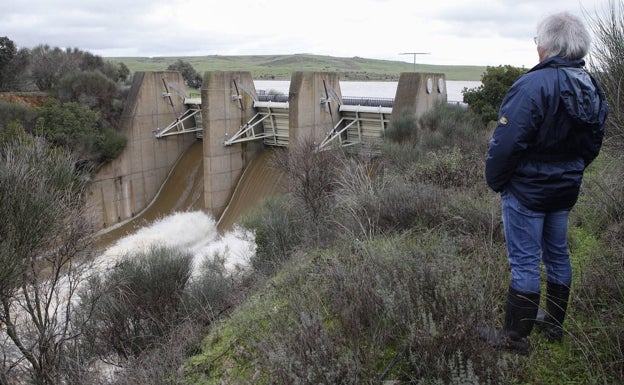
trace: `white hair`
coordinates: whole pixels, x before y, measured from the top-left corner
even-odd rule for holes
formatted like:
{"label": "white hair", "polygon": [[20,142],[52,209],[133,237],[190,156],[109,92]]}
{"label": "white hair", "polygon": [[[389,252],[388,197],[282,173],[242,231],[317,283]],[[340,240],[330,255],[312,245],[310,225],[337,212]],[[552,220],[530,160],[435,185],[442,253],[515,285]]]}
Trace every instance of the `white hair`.
{"label": "white hair", "polygon": [[545,50],[545,54],[547,58],[558,56],[570,60],[580,59],[588,54],[591,44],[591,37],[582,20],[578,17],[567,12],[560,12],[547,17],[540,22],[537,27],[537,42],[540,47]]}

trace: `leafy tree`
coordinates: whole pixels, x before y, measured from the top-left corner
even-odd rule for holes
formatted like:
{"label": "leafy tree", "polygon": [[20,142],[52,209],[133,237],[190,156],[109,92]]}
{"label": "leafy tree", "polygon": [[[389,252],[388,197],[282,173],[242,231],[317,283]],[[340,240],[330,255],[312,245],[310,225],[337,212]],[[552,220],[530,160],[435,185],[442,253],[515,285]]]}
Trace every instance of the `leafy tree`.
{"label": "leafy tree", "polygon": [[79,159],[83,160],[92,158],[94,147],[94,139],[98,130],[98,114],[90,109],[73,102],[62,104],[57,99],[49,98],[42,108],[36,123],[36,132],[54,145],[66,148],[78,156]]}
{"label": "leafy tree", "polygon": [[3,358],[0,362],[0,382],[7,384],[10,377],[14,383],[53,384],[66,383],[63,379],[67,374],[64,369],[70,359],[67,353],[70,346],[78,338],[69,316],[74,311],[72,298],[79,283],[80,264],[89,254],[87,235],[90,230],[84,211],[85,180],[80,173],[73,158],[65,151],[53,150],[41,139],[22,136],[14,141],[0,144],[0,325],[0,353]]}
{"label": "leafy tree", "polygon": [[201,88],[202,83],[203,81],[202,76],[198,73],[196,71],[191,64],[178,58],[176,62],[168,66],[167,70],[180,72],[185,82],[186,86],[197,89]]}
{"label": "leafy tree", "polygon": [[40,45],[32,50],[31,54],[32,58],[31,69],[32,75],[34,82],[41,91],[49,91],[54,89],[62,80],[66,76],[84,71],[88,72],[99,71],[102,73],[114,83],[126,80],[129,74],[129,70],[125,65],[121,64],[117,66],[110,62],[104,61],[102,57],[80,50],[76,48],[63,50],[57,47],[53,48],[47,45]]}
{"label": "leafy tree", "polygon": [[487,67],[485,72],[482,76],[482,84],[478,87],[470,89],[464,88],[462,92],[463,94],[463,101],[468,104],[471,110],[482,117],[483,122],[496,121],[498,117],[498,111],[505,95],[513,83],[522,75],[528,71],[526,69],[505,65],[506,66]]}
{"label": "leafy tree", "polygon": [[26,89],[26,80],[25,76],[29,61],[30,55],[28,50],[24,49],[18,50],[15,45],[14,42],[7,37],[0,37],[0,91],[12,91]]}
{"label": "leafy tree", "polygon": [[15,55],[17,51],[14,42],[5,36],[6,37],[0,37],[0,69],[4,67],[7,63],[11,61]]}
{"label": "leafy tree", "polygon": [[98,70],[86,70],[66,74],[60,79],[58,84],[53,93],[62,103],[71,102],[76,102],[83,106],[88,107],[100,113],[100,118],[105,122],[115,122],[117,119],[117,111],[114,106],[118,93],[118,88],[116,83]]}
{"label": "leafy tree", "polygon": [[130,75],[130,71],[128,67],[122,62],[115,64],[107,60],[99,70],[103,73],[110,79],[117,83],[121,83],[125,82],[129,79]]}
{"label": "leafy tree", "polygon": [[32,57],[32,62],[31,71],[34,82],[40,91],[48,91],[57,85],[60,79],[64,74],[79,71],[79,62],[75,60],[75,56],[70,56],[71,50],[65,51],[57,47],[53,48],[48,45],[41,45],[34,48],[31,53]]}
{"label": "leafy tree", "polygon": [[125,137],[117,132],[100,124],[99,114],[87,107],[74,102],[70,102],[62,104],[54,98],[49,98],[41,109],[36,122],[36,132],[56,146],[66,148],[76,155],[78,159],[83,165],[89,164],[95,167],[99,164],[113,159],[120,154],[127,142]]}

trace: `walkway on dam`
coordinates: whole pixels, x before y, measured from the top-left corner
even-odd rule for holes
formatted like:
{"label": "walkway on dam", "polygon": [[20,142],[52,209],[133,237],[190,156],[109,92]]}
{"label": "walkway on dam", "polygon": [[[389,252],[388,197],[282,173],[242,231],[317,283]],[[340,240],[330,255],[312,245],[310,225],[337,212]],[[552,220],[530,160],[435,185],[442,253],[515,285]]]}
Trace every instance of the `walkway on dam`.
{"label": "walkway on dam", "polygon": [[[320,150],[336,141],[343,147],[379,140],[388,127],[391,117],[394,98],[349,97],[341,98],[334,92],[328,92],[327,97],[320,100],[320,104],[337,103],[339,114],[333,127],[327,131],[327,135],[319,145]],[[225,138],[223,145],[228,146],[249,141],[260,141],[269,146],[288,146],[289,142],[290,118],[288,95],[280,94],[261,94],[254,97],[253,106],[255,113],[251,119],[243,125],[232,136]],[[170,124],[164,128],[156,130],[155,137],[159,139],[172,135],[195,133],[199,139],[203,136],[203,119],[201,111],[202,105],[201,98],[185,97],[183,102],[186,109]]]}

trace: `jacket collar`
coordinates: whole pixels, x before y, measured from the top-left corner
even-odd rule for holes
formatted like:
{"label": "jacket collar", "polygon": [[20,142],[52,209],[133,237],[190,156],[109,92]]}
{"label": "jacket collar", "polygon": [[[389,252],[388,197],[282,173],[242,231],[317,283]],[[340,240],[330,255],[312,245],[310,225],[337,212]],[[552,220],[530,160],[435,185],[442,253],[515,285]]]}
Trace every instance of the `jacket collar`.
{"label": "jacket collar", "polygon": [[539,63],[535,66],[528,72],[530,72],[544,68],[549,67],[584,67],[585,63],[584,59],[568,60],[561,57],[556,56],[554,57],[548,58]]}

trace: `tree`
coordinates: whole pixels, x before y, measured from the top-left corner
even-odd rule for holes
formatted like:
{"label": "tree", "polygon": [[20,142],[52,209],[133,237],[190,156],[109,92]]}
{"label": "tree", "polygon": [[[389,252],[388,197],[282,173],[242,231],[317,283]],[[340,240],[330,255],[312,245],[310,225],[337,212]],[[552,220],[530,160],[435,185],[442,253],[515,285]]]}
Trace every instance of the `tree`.
{"label": "tree", "polygon": [[53,144],[69,150],[74,154],[82,165],[89,164],[94,167],[117,157],[125,147],[128,139],[116,131],[104,126],[100,120],[100,114],[88,107],[74,102],[70,102],[62,104],[54,98],[48,98],[40,110],[36,122],[36,132],[44,137]]}
{"label": "tree", "polygon": [[26,80],[25,76],[29,61],[30,56],[29,51],[25,49],[19,50],[15,46],[14,42],[7,37],[0,37],[0,91],[13,91],[25,89]]}
{"label": "tree", "polygon": [[108,122],[116,121],[118,112],[114,107],[118,92],[117,84],[98,70],[86,70],[66,74],[59,80],[58,84],[53,93],[61,102],[75,102],[100,113],[100,117],[103,121]]}
{"label": "tree", "polygon": [[75,160],[65,151],[53,150],[41,139],[23,136],[11,143],[3,143],[0,148],[0,318],[2,343],[0,343],[0,382],[9,384],[9,377],[14,383],[59,384],[67,373],[63,368],[68,366],[68,349],[78,336],[71,320],[73,305],[72,299],[79,283],[80,264],[89,254],[88,234],[90,230],[84,209],[85,179],[76,167]]}
{"label": "tree", "polygon": [[130,75],[130,71],[128,67],[122,61],[116,64],[110,61],[106,61],[103,65],[99,70],[103,73],[110,79],[117,83],[122,83],[127,81]]}
{"label": "tree", "polygon": [[102,57],[80,50],[76,48],[63,50],[57,47],[53,48],[47,45],[41,45],[34,48],[31,53],[32,58],[31,69],[31,74],[34,82],[41,91],[49,91],[55,89],[65,76],[82,72],[89,72],[98,71],[102,73],[114,83],[125,80],[129,74],[129,71],[125,65],[120,65],[116,66],[109,62],[102,59]]}
{"label": "tree", "polygon": [[15,55],[17,51],[13,41],[9,39],[10,38],[6,37],[0,37],[0,69],[2,69],[6,64],[12,60]]}
{"label": "tree", "polygon": [[64,51],[57,47],[53,48],[48,45],[41,45],[34,48],[31,53],[32,59],[31,74],[36,85],[40,91],[48,91],[57,85],[60,79],[65,73],[74,72],[79,69],[78,63],[72,63]]}
{"label": "tree", "polygon": [[95,135],[98,131],[98,123],[99,115],[90,109],[73,102],[62,104],[57,99],[49,98],[41,108],[36,124],[36,132],[54,145],[62,147],[70,151],[77,156],[80,161],[88,161],[95,159],[94,150]]}
{"label": "tree", "polygon": [[522,75],[528,71],[525,69],[506,65],[502,66],[492,67],[488,66],[481,79],[482,83],[479,87],[470,89],[464,88],[462,92],[463,94],[463,101],[468,104],[471,110],[480,116],[484,122],[495,121],[498,119],[498,111],[505,95],[513,83]]}
{"label": "tree", "polygon": [[201,88],[203,80],[201,74],[197,73],[191,64],[180,59],[179,58],[176,62],[168,66],[167,70],[180,72],[185,82],[186,86],[197,89]]}

